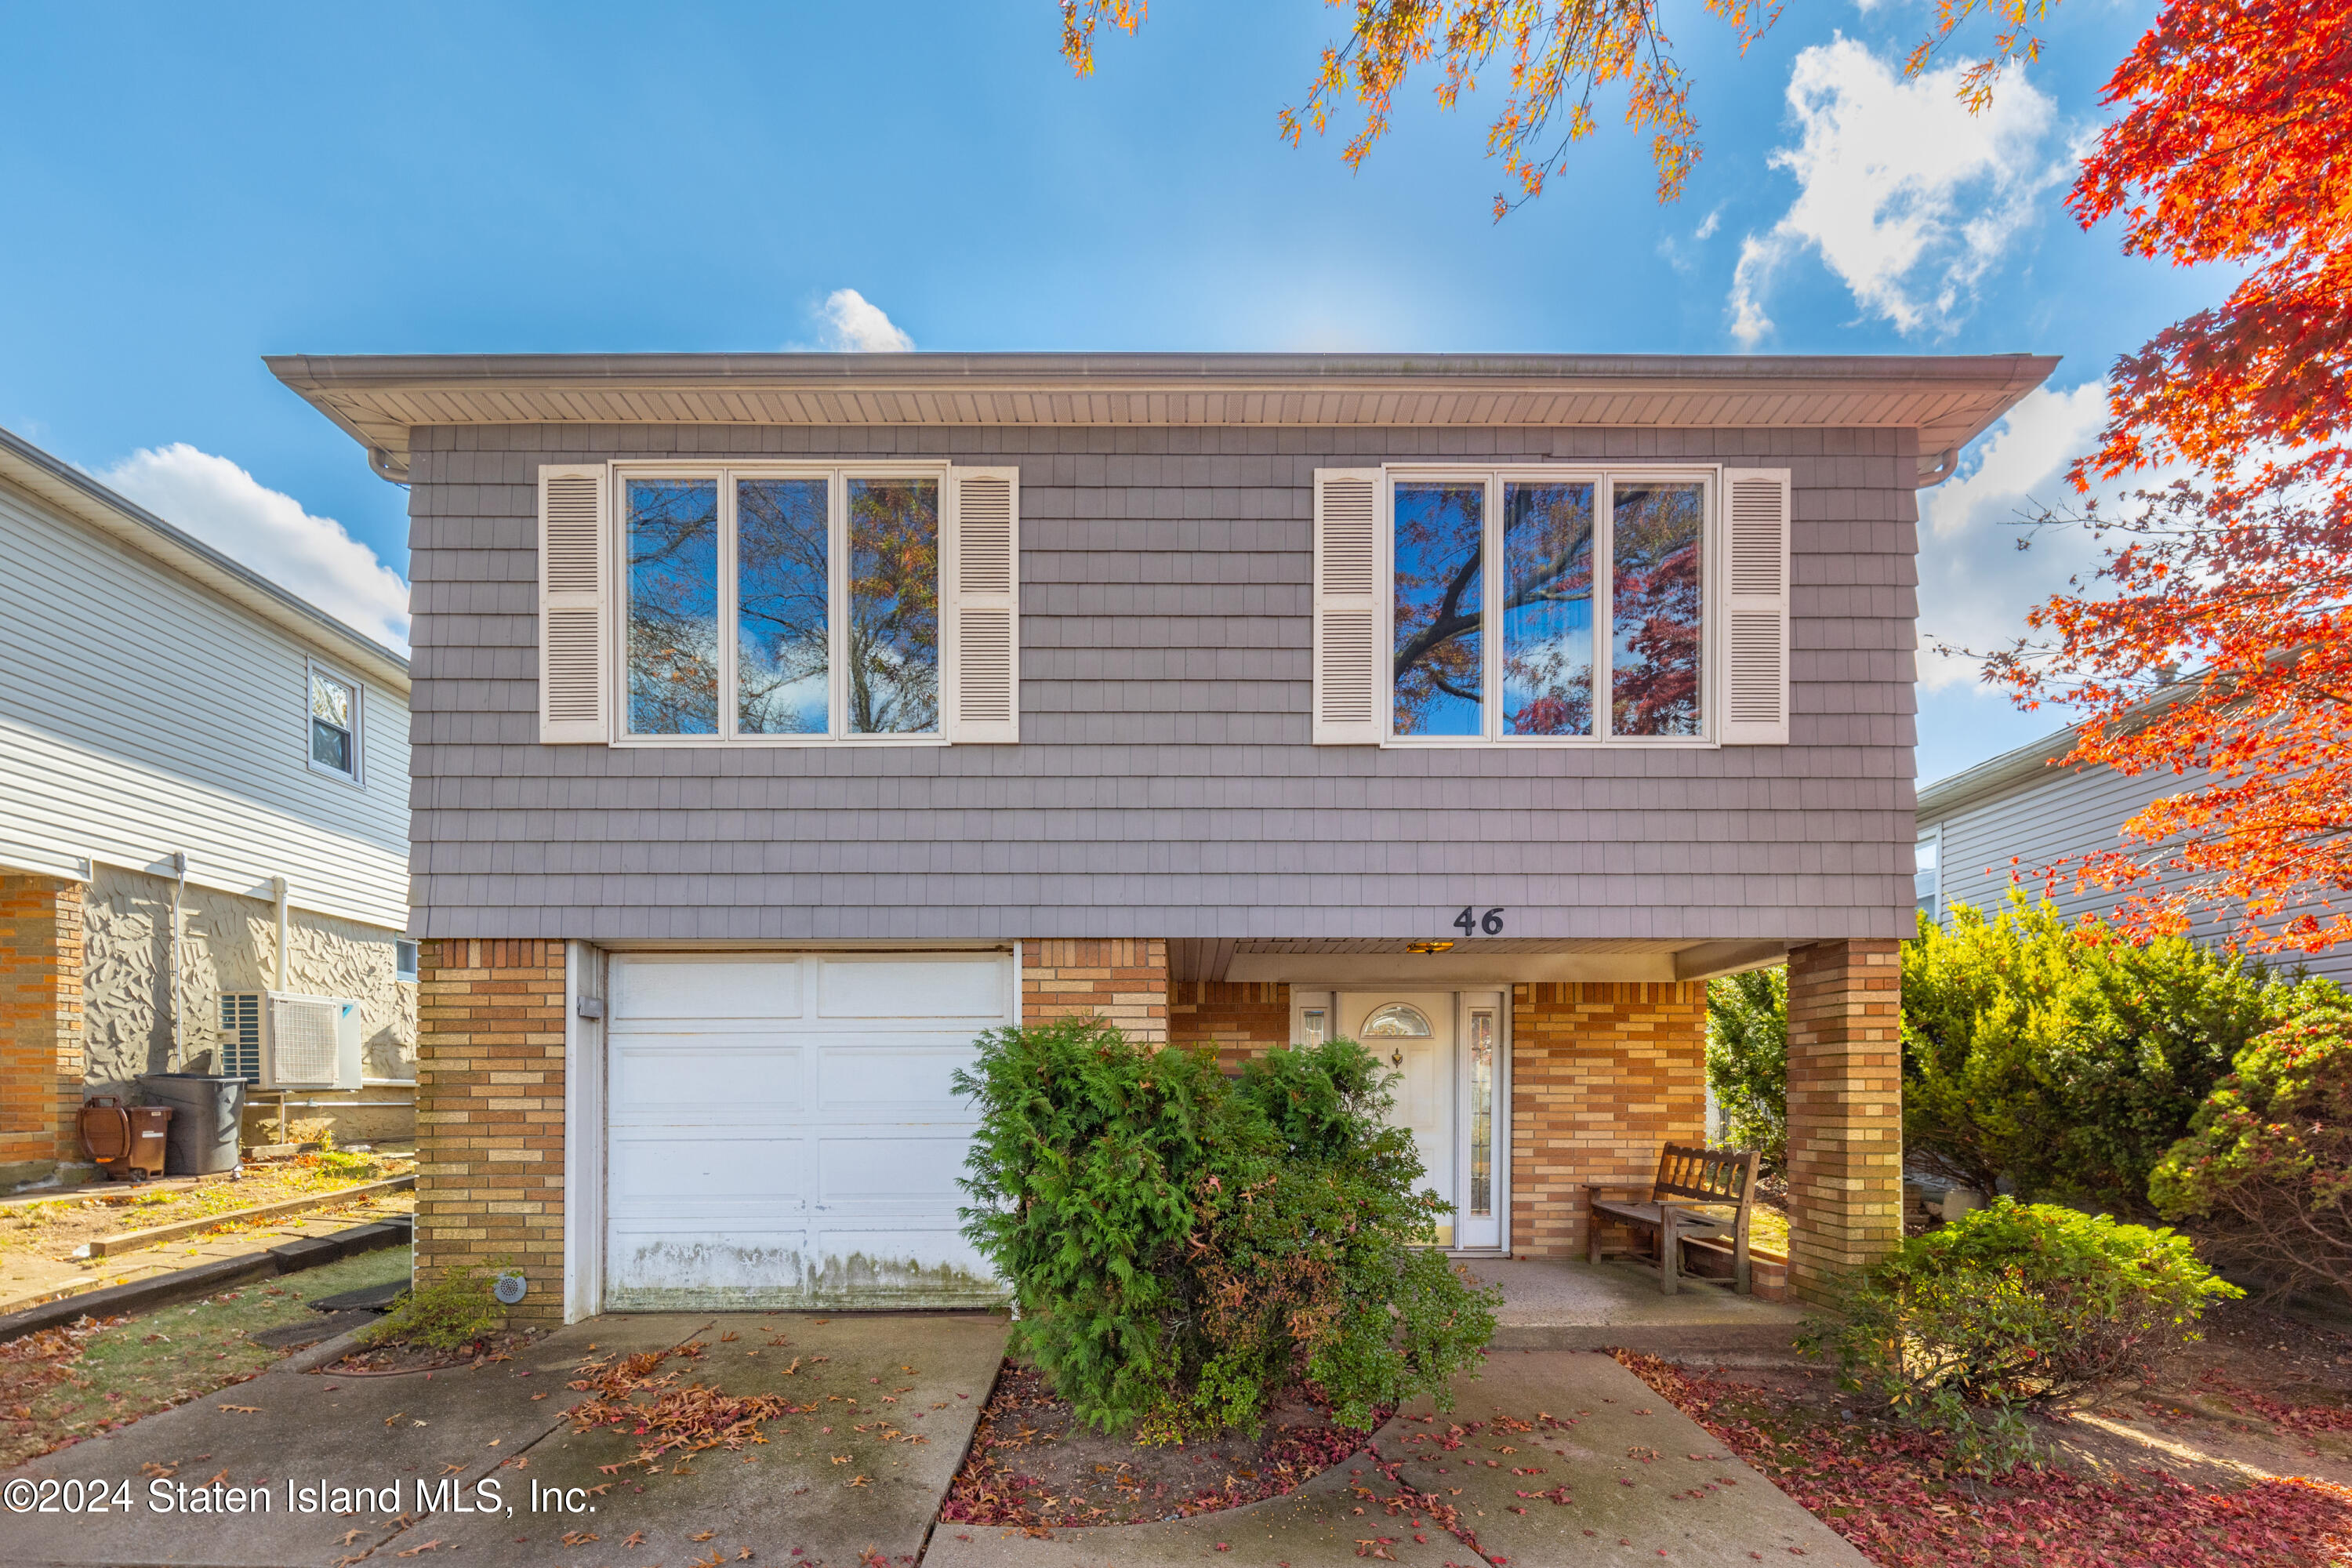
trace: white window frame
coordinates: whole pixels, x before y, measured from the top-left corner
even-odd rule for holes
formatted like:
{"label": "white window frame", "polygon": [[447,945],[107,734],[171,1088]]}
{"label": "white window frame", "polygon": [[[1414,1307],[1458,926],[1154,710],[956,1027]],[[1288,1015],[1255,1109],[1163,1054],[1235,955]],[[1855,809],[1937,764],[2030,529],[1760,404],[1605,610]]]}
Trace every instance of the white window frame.
{"label": "white window frame", "polygon": [[[955,530],[951,515],[950,463],[945,459],[845,461],[780,461],[706,463],[656,460],[614,462],[609,489],[608,551],[613,632],[610,637],[611,745],[621,748],[731,747],[948,746],[954,632],[950,585],[955,579]],[[828,733],[769,735],[740,732],[735,691],[738,627],[736,482],[776,479],[828,479]],[[931,733],[860,734],[846,731],[848,592],[848,485],[855,479],[930,479],[938,485],[940,542],[938,729]],[[634,479],[716,482],[719,500],[719,729],[715,734],[634,733],[629,728],[629,621],[628,485]]]}
{"label": "white window frame", "polygon": [[[1659,465],[1412,462],[1383,464],[1379,500],[1381,712],[1381,747],[1407,749],[1460,749],[1483,747],[1704,749],[1720,748],[1723,676],[1719,624],[1722,618],[1721,465]],[[1516,736],[1502,732],[1502,585],[1503,486],[1514,482],[1590,482],[1595,486],[1596,534],[1594,550],[1593,675],[1595,734],[1581,736]],[[1613,485],[1642,481],[1697,482],[1702,486],[1701,571],[1701,732],[1696,736],[1617,736],[1606,732],[1612,704],[1613,624]],[[1395,734],[1395,487],[1400,482],[1483,482],[1486,488],[1482,522],[1482,733],[1475,736],[1414,736]]]}
{"label": "white window frame", "polygon": [[[301,710],[303,719],[301,736],[304,761],[311,773],[364,790],[365,736],[365,688],[362,682],[318,658],[306,657]],[[312,683],[320,675],[344,688],[352,693],[351,769],[347,772],[317,762],[313,746]]]}

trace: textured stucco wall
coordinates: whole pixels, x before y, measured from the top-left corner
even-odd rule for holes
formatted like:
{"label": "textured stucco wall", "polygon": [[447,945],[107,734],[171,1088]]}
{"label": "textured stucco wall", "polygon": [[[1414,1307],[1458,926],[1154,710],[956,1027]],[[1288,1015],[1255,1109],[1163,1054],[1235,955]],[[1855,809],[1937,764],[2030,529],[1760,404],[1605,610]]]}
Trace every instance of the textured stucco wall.
{"label": "textured stucco wall", "polygon": [[[173,1070],[218,1045],[218,998],[223,992],[275,988],[277,934],[275,908],[268,902],[191,887],[182,893],[182,1056],[173,1060],[170,1005],[172,882],[167,879],[101,866],[87,891],[85,988],[89,1093],[115,1091],[141,1072]],[[290,912],[289,989],[311,994],[360,998],[364,1004],[365,1075],[372,1078],[414,1079],[416,1066],[417,985],[394,981],[394,931],[297,910]],[[353,1098],[392,1098],[393,1091]]]}

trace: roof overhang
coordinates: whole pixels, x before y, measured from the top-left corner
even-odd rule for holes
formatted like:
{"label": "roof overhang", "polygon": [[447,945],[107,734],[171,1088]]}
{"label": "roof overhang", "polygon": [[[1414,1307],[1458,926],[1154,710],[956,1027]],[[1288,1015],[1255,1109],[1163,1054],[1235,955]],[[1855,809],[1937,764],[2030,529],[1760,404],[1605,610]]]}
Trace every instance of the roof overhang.
{"label": "roof overhang", "polygon": [[5,429],[0,429],[0,482],[10,484],[108,538],[154,561],[342,664],[406,698],[411,689],[408,660],[267,578],[102,485],[84,472]]}
{"label": "roof overhang", "polygon": [[[413,428],[521,424],[822,426],[1471,426],[1916,430],[1922,458],[1940,460],[1983,431],[2057,366],[2053,356],[1744,356],[1465,354],[869,353],[652,353],[604,354],[272,356],[269,370],[356,438],[385,478],[404,477]],[[1939,479],[1949,464],[1928,464]]]}
{"label": "roof overhang", "polygon": [[1418,983],[1437,989],[1538,983],[1671,983],[1697,980],[1782,963],[1793,942],[1782,940],[1520,939],[1483,937],[1461,944],[1392,939],[1170,939],[1170,979],[1178,982],[1278,983],[1309,986],[1394,988]]}

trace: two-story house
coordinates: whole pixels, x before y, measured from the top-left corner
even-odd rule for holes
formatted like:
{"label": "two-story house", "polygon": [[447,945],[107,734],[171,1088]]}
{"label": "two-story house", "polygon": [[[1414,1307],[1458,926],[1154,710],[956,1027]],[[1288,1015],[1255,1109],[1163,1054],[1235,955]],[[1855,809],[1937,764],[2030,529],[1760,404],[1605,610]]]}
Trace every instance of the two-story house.
{"label": "two-story house", "polygon": [[[225,1072],[255,1081],[247,1133],[263,1140],[285,1124],[320,1123],[346,1141],[411,1135],[416,1033],[415,949],[406,929],[407,666],[404,658],[21,437],[0,430],[0,1188],[86,1173],[75,1116],[85,1095],[138,1097],[140,1074],[185,1070]],[[356,1033],[357,1063],[339,1040],[330,1073],[273,1058],[274,1027],[333,1011],[338,1034]]]}
{"label": "two-story house", "polygon": [[1661,1142],[1701,1133],[1705,979],[1747,965],[1790,963],[1793,1287],[1804,1296],[1900,1235],[1896,945],[1912,922],[1916,489],[2053,368],[2051,359],[1134,354],[708,355],[278,358],[270,366],[410,488],[415,620],[415,930],[425,939],[419,1265],[505,1258],[523,1268],[538,1313],[677,1306],[970,1302],[993,1290],[957,1229],[970,1114],[949,1083],[983,1028],[1095,1010],[1139,1037],[1236,1054],[1338,1035],[1368,1042],[1400,1072],[1399,1100],[1465,1255],[1580,1256],[1593,1189],[1646,1184]]}

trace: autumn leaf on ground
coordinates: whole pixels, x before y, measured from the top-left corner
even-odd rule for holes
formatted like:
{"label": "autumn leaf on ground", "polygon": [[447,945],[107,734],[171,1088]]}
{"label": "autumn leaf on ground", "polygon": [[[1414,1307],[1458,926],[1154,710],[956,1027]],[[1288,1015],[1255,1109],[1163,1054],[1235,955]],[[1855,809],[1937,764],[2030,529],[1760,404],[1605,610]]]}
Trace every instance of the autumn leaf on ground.
{"label": "autumn leaf on ground", "polygon": [[410,1549],[394,1553],[396,1557],[404,1559],[416,1557],[422,1553],[438,1549],[443,1543],[436,1539]]}
{"label": "autumn leaf on ground", "polygon": [[646,1538],[643,1531],[637,1531],[633,1532],[621,1542],[623,1546],[631,1548],[641,1546],[645,1542]]}
{"label": "autumn leaf on ground", "polygon": [[261,1413],[260,1407],[247,1406],[224,1404],[216,1407],[219,1411],[226,1413],[255,1414]]}
{"label": "autumn leaf on ground", "polygon": [[691,1533],[687,1537],[690,1542],[708,1542],[715,1537],[715,1531],[707,1530]]}
{"label": "autumn leaf on ground", "polygon": [[348,1546],[362,1537],[364,1531],[358,1529],[354,1529],[348,1531],[341,1540],[340,1544]]}
{"label": "autumn leaf on ground", "polygon": [[599,1541],[601,1537],[597,1533],[584,1531],[577,1531],[565,1533],[561,1539],[562,1543],[569,1546],[577,1546]]}

